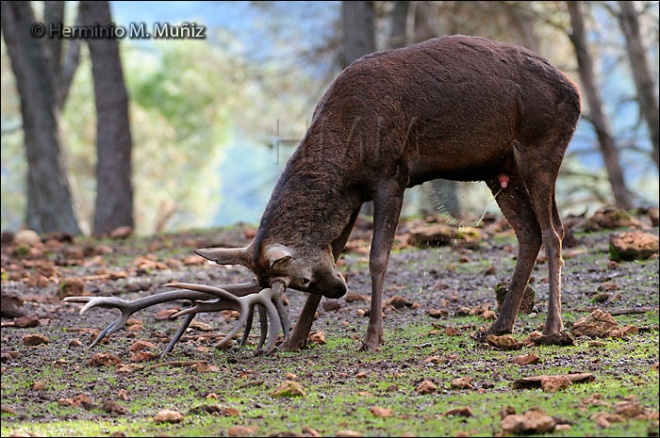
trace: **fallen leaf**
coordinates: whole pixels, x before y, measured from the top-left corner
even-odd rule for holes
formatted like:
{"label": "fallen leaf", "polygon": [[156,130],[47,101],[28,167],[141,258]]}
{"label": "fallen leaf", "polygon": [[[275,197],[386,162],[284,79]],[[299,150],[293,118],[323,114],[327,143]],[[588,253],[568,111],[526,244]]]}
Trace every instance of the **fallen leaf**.
{"label": "fallen leaf", "polygon": [[58,403],[59,406],[72,406],[73,404],[73,399],[69,398],[60,398],[57,403]]}
{"label": "fallen leaf", "polygon": [[254,434],[258,429],[258,426],[233,426],[228,429],[228,432],[229,436],[245,436]]}
{"label": "fallen leaf", "polygon": [[445,328],[444,333],[445,335],[450,336],[458,336],[462,334],[462,330],[459,328],[451,326],[449,326]]}
{"label": "fallen leaf", "polygon": [[513,361],[515,363],[522,366],[539,363],[540,359],[536,354],[530,353],[531,354],[524,355],[520,355],[514,358]]}
{"label": "fallen leaf", "polygon": [[192,365],[192,368],[199,372],[220,372],[220,368],[216,365],[211,365],[204,363],[198,363],[200,364],[196,364]]}
{"label": "fallen leaf", "polygon": [[174,307],[176,308],[165,309],[160,311],[155,314],[154,318],[157,320],[166,320],[170,319],[171,316],[181,310],[180,308]]}
{"label": "fallen leaf", "polygon": [[427,313],[431,318],[436,318],[447,317],[449,312],[445,309],[429,309],[428,308]]}
{"label": "fallen leaf", "polygon": [[362,437],[363,435],[359,432],[351,430],[341,430],[337,432],[336,432],[335,436],[338,437],[353,438]]}
{"label": "fallen leaf", "polygon": [[503,432],[517,434],[540,434],[550,432],[554,430],[556,423],[554,419],[543,411],[537,408],[533,408],[520,415],[508,415],[502,419],[501,424]]}
{"label": "fallen leaf", "polygon": [[350,291],[344,296],[344,300],[348,303],[350,303],[358,301],[367,301],[366,297],[360,294]]}
{"label": "fallen leaf", "polygon": [[603,412],[599,412],[590,416],[591,419],[595,420],[597,425],[603,428],[609,428],[611,425],[611,423],[622,423],[626,422],[626,418],[618,414],[608,413]]}
{"label": "fallen leaf", "polygon": [[549,379],[557,377],[564,377],[572,383],[585,383],[594,381],[595,377],[590,373],[572,373],[574,374],[556,375],[545,375],[529,377],[515,380],[513,383],[513,389],[523,389],[538,388],[542,387],[543,381]]}
{"label": "fallen leaf", "polygon": [[138,341],[137,341],[132,344],[129,350],[130,352],[135,353],[142,351],[146,349],[157,349],[156,345],[150,342],[142,340]]}
{"label": "fallen leaf", "polygon": [[36,327],[40,325],[40,321],[38,317],[30,315],[26,315],[28,316],[23,316],[19,317],[14,320],[14,327],[19,328],[31,328]]}
{"label": "fallen leaf", "polygon": [[600,337],[608,337],[613,329],[618,329],[619,325],[612,316],[612,315],[599,309],[595,309],[590,315],[582,318],[573,324],[572,332],[575,336]]}
{"label": "fallen leaf", "polygon": [[45,335],[39,334],[29,334],[22,337],[21,341],[23,345],[30,346],[35,346],[49,343],[49,339]]}
{"label": "fallen leaf", "polygon": [[93,366],[112,366],[116,365],[121,364],[121,360],[117,357],[111,354],[107,353],[97,353],[88,361],[88,365]]}
{"label": "fallen leaf", "polygon": [[317,331],[315,332],[310,334],[308,338],[308,341],[313,344],[322,345],[326,344],[325,332],[321,331]]}
{"label": "fallen leaf", "polygon": [[422,394],[428,394],[437,392],[437,386],[432,382],[428,380],[424,380],[417,386],[416,391],[417,393]]}
{"label": "fallen leaf", "polygon": [[444,362],[441,357],[435,355],[433,356],[428,357],[423,361],[426,363],[432,363],[437,364],[442,363]]}
{"label": "fallen leaf", "polygon": [[470,407],[468,406],[464,406],[466,407],[455,408],[445,412],[444,415],[447,416],[453,416],[470,417],[472,416],[472,412]]}
{"label": "fallen leaf", "polygon": [[232,416],[239,416],[240,412],[234,408],[225,408],[218,405],[201,405],[190,410],[188,414],[198,415],[204,413],[221,416],[227,417]]}
{"label": "fallen leaf", "polygon": [[495,320],[497,317],[496,313],[494,311],[490,310],[486,310],[481,314],[481,318],[485,319],[486,320]]}
{"label": "fallen leaf", "polygon": [[514,336],[508,335],[497,336],[492,334],[487,336],[487,342],[491,345],[503,350],[517,350],[522,348],[523,344],[512,337]]}
{"label": "fallen leaf", "polygon": [[111,400],[105,400],[102,406],[102,410],[109,413],[113,414],[122,415],[126,413],[128,409]]}
{"label": "fallen leaf", "polygon": [[144,365],[136,364],[127,364],[119,363],[115,370],[117,373],[124,374],[128,374],[132,373],[137,370],[144,368]]}
{"label": "fallen leaf", "polygon": [[281,385],[269,393],[273,397],[294,397],[305,396],[306,392],[300,384],[296,382],[287,380]]}
{"label": "fallen leaf", "polygon": [[393,412],[391,409],[374,406],[370,408],[370,410],[374,416],[381,418],[389,418],[393,416]]}
{"label": "fallen leaf", "polygon": [[98,405],[94,404],[90,397],[85,394],[80,394],[76,396],[75,396],[72,401],[72,406],[77,407],[82,407],[87,410],[95,409]]}
{"label": "fallen leaf", "polygon": [[158,358],[159,356],[158,354],[148,351],[137,351],[139,352],[131,353],[129,360],[132,362],[144,362],[153,360]]}
{"label": "fallen leaf", "polygon": [[184,419],[183,415],[178,412],[174,410],[164,409],[157,413],[153,418],[154,422],[159,423],[180,423]]}
{"label": "fallen leaf", "polygon": [[474,387],[471,383],[472,379],[472,377],[466,376],[464,377],[458,378],[454,380],[450,383],[451,388],[458,389],[474,389]]}
{"label": "fallen leaf", "polygon": [[31,391],[37,391],[44,390],[45,388],[45,383],[42,381],[36,381],[34,382],[33,382],[30,388]]}
{"label": "fallen leaf", "polygon": [[565,376],[560,376],[549,376],[541,380],[541,385],[542,389],[546,392],[556,392],[561,389],[569,387],[573,383]]}
{"label": "fallen leaf", "polygon": [[646,409],[639,404],[639,402],[633,401],[623,401],[615,404],[615,410],[616,414],[620,415],[627,418],[633,418],[646,415]]}
{"label": "fallen leaf", "polygon": [[17,410],[12,407],[8,405],[2,404],[0,408],[2,413],[15,414],[17,414]]}
{"label": "fallen leaf", "polygon": [[397,309],[401,309],[406,306],[410,307],[412,304],[407,301],[407,300],[400,296],[396,295],[387,300],[386,303],[391,305],[395,308]]}
{"label": "fallen leaf", "polygon": [[205,332],[209,332],[214,330],[212,326],[208,324],[195,320],[194,320],[190,323],[189,327],[192,328]]}
{"label": "fallen leaf", "polygon": [[312,428],[308,426],[304,426],[301,428],[301,432],[306,435],[313,437],[320,437],[321,435],[319,432]]}
{"label": "fallen leaf", "polygon": [[72,276],[64,279],[60,282],[56,294],[58,298],[62,299],[66,297],[75,296],[81,296],[86,295],[85,287],[84,282],[80,277]]}
{"label": "fallen leaf", "polygon": [[341,305],[338,300],[332,299],[326,299],[322,301],[322,306],[325,311],[332,312],[339,310],[341,307]]}

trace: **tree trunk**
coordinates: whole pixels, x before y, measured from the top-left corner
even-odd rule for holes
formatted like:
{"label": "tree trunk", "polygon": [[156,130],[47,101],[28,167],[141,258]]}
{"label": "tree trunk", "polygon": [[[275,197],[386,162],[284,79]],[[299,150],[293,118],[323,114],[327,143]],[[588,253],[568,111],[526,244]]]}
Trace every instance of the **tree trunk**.
{"label": "tree trunk", "polygon": [[52,62],[43,40],[35,38],[31,35],[31,28],[35,21],[31,7],[29,2],[13,1],[2,2],[1,17],[2,29],[16,82],[19,95],[28,167],[26,225],[35,231],[41,233],[56,231],[77,235],[81,233],[74,209],[63,155],[58,123],[59,113],[57,109],[54,83],[52,71]]}
{"label": "tree trunk", "polygon": [[[375,37],[375,21],[373,1],[348,1],[344,0],[341,5],[341,14],[343,38],[343,67],[347,66],[359,58],[376,50]],[[368,202],[363,204],[361,211],[364,215],[373,216],[373,202]]]}
{"label": "tree trunk", "polygon": [[628,56],[637,93],[637,97],[642,115],[646,120],[653,149],[652,157],[657,167],[659,166],[659,153],[660,127],[658,123],[660,117],[659,108],[653,77],[650,70],[645,48],[640,33],[639,15],[635,8],[635,2],[625,1],[619,1],[620,11],[618,17],[621,29],[625,37]]}
{"label": "tree trunk", "polygon": [[603,111],[603,103],[594,72],[592,57],[589,53],[582,9],[582,1],[566,1],[569,13],[573,32],[569,35],[575,49],[583,90],[589,106],[589,118],[595,130],[613,193],[616,205],[622,208],[628,209],[632,208],[632,197],[626,186],[617,148],[609,123]]}
{"label": "tree trunk", "polygon": [[410,2],[408,1],[397,0],[393,2],[394,4],[391,14],[391,26],[389,40],[389,48],[394,49],[404,47],[408,45],[408,40],[407,36],[408,32],[408,15]]}
{"label": "tree trunk", "polygon": [[346,66],[361,57],[376,50],[375,43],[375,23],[373,1],[342,1],[341,15],[343,35],[344,65]]}
{"label": "tree trunk", "polygon": [[[131,157],[132,143],[129,123],[128,104],[128,96],[124,81],[117,39],[87,39],[91,57],[97,116],[97,164],[96,168],[97,190],[93,235],[105,235],[119,227],[126,226],[133,227],[133,191],[131,181]],[[91,26],[97,23],[109,26],[112,22],[109,1],[80,1],[81,22],[85,25]]]}

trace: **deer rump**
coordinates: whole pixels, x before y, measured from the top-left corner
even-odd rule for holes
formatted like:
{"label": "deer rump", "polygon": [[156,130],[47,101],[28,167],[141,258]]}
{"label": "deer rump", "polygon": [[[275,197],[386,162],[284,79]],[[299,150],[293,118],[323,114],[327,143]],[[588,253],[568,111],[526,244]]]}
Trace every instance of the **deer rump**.
{"label": "deer rump", "polygon": [[[281,329],[285,336],[280,348],[295,351],[305,346],[315,312],[322,297],[339,298],[347,292],[346,283],[335,264],[348,239],[363,202],[374,200],[374,226],[369,265],[372,282],[372,297],[369,324],[361,349],[377,351],[383,343],[381,308],[386,269],[406,188],[436,178],[485,182],[494,194],[502,212],[516,233],[520,251],[511,284],[496,321],[487,329],[487,334],[511,333],[519,306],[541,245],[545,244],[549,274],[548,312],[543,334],[550,339],[562,334],[561,305],[561,244],[564,232],[555,201],[555,184],[559,169],[580,115],[580,95],[574,83],[548,61],[527,49],[480,38],[457,35],[432,39],[405,48],[366,55],[347,67],[335,80],[316,107],[310,128],[287,164],[274,189],[253,241],[247,247],[198,249],[197,253],[219,264],[242,264],[256,274],[252,283],[216,287],[176,283],[179,289],[132,302],[107,298],[71,297],[66,301],[87,302],[81,312],[95,306],[120,308],[123,314],[92,343],[124,326],[126,315],[159,302],[185,299],[196,304],[176,315],[187,317],[166,351],[170,351],[196,313],[231,309],[241,310],[241,318],[223,343],[245,326],[241,347],[249,334],[255,305],[259,311],[262,330],[257,352],[268,339],[266,351],[273,350]],[[311,293],[291,333],[280,296],[288,288]]]}

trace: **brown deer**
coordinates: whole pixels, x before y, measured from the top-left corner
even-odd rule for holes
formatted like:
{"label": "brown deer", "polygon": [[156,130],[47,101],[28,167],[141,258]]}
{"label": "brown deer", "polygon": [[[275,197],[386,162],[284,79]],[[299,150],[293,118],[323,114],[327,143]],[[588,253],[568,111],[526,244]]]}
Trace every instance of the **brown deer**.
{"label": "brown deer", "polygon": [[[383,343],[382,308],[385,273],[406,188],[437,178],[466,181],[485,181],[517,236],[519,251],[515,272],[497,320],[488,328],[487,334],[511,333],[522,297],[542,243],[547,255],[549,274],[549,302],[543,335],[557,336],[562,332],[561,305],[561,248],[564,230],[555,202],[555,181],[581,111],[580,94],[574,82],[543,58],[527,49],[481,38],[456,35],[433,39],[404,48],[366,55],[346,68],[336,79],[316,106],[310,128],[279,178],[254,239],[247,247],[200,249],[197,253],[220,264],[242,264],[257,276],[253,283],[219,287],[185,284],[172,284],[185,290],[172,291],[131,302],[110,298],[75,297],[66,300],[87,303],[83,310],[96,306],[121,308],[123,315],[96,338],[118,330],[132,312],[157,303],[178,299],[193,300],[197,305],[179,313],[188,317],[166,351],[173,346],[196,313],[230,308],[241,310],[243,316],[230,335],[247,325],[241,345],[249,333],[255,303],[271,325],[262,319],[262,334],[258,349],[268,337],[267,351],[272,349],[281,328],[286,336],[281,349],[298,350],[305,345],[320,298],[340,298],[348,288],[336,265],[363,203],[373,199],[374,225],[369,265],[372,282],[371,316],[361,349],[377,351]],[[279,298],[286,287],[311,293],[294,328],[288,334],[288,323]]]}

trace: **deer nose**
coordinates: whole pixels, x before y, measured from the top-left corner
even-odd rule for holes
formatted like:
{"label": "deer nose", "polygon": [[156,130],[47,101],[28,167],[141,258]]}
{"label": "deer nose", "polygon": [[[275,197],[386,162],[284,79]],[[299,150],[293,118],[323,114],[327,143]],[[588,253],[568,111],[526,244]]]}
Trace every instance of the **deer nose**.
{"label": "deer nose", "polygon": [[340,273],[336,273],[333,280],[323,291],[322,294],[328,298],[335,299],[339,298],[345,295],[347,291],[346,283],[343,277]]}

